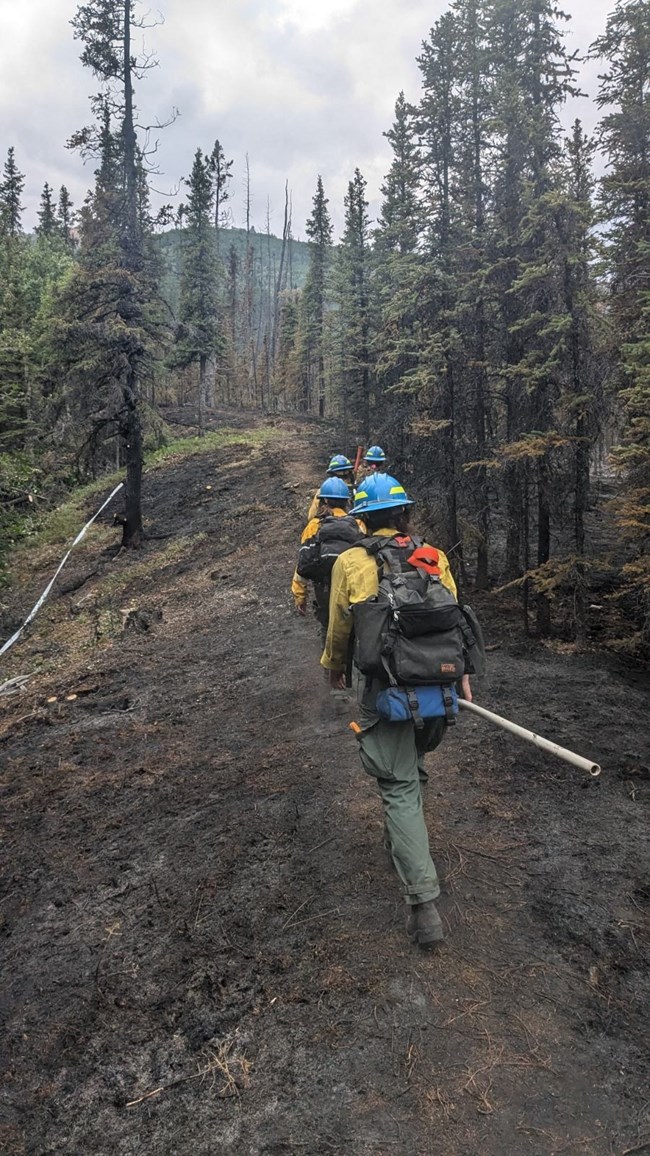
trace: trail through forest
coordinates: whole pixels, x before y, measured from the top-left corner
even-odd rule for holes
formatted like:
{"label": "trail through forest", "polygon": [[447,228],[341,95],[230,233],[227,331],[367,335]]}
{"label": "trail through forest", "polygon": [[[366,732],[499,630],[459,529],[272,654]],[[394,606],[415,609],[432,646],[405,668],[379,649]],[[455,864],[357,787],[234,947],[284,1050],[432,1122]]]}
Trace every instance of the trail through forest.
{"label": "trail through forest", "polygon": [[[20,695],[0,700],[3,808],[2,916],[3,1106],[0,1152],[16,1154],[244,1156],[550,1156],[622,1156],[649,1148],[650,1016],[647,681],[594,656],[564,654],[524,641],[506,610],[485,610],[492,671],[477,700],[603,763],[603,775],[594,781],[466,716],[428,762],[427,811],[433,854],[444,881],[440,906],[448,939],[434,955],[413,949],[405,936],[403,905],[383,847],[377,790],[361,770],[348,722],[353,707],[333,700],[321,674],[315,624],[295,617],[287,590],[307,501],[333,443],[330,431],[314,422],[276,421],[266,440],[170,462],[145,479],[145,507],[154,533],[140,555],[122,554],[76,590],[56,599],[13,654],[6,677],[44,667]],[[10,594],[14,612],[28,609],[46,570]],[[71,566],[68,581],[88,567],[90,546]]]}

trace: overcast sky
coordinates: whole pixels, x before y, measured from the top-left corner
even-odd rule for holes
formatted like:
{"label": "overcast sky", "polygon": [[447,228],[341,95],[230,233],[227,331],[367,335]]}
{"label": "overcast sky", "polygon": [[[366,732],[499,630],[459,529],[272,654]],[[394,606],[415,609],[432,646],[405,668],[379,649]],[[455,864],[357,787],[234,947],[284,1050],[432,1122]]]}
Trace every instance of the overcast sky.
{"label": "overcast sky", "polygon": [[[264,229],[268,195],[273,232],[281,230],[285,179],[292,190],[294,235],[303,237],[318,172],[322,175],[336,230],[342,229],[342,198],[356,165],[367,179],[371,215],[377,216],[380,184],[390,162],[390,150],[382,134],[391,125],[395,100],[400,89],[415,102],[420,90],[416,57],[434,22],[447,6],[443,0],[152,0],[161,6],[165,24],[146,33],[147,47],[156,51],[160,66],[138,85],[137,98],[143,120],[164,118],[175,105],[181,116],[160,135],[158,188],[165,194],[178,188],[180,178],[188,174],[197,146],[209,151],[217,136],[234,162],[231,205],[234,225],[243,225],[245,153],[250,159],[253,223]],[[13,143],[19,168],[25,173],[25,227],[32,228],[43,182],[67,185],[77,205],[92,182],[92,166],[64,148],[67,137],[90,120],[88,97],[97,84],[79,61],[80,42],[74,41],[69,22],[78,7],[75,0],[0,0],[0,160]],[[582,51],[602,32],[615,0],[568,0],[563,6],[573,19],[566,25],[568,47]],[[590,63],[582,67],[581,82],[588,98],[571,102],[563,118],[569,124],[577,114],[591,130],[599,116],[592,100],[597,90],[597,65]]]}

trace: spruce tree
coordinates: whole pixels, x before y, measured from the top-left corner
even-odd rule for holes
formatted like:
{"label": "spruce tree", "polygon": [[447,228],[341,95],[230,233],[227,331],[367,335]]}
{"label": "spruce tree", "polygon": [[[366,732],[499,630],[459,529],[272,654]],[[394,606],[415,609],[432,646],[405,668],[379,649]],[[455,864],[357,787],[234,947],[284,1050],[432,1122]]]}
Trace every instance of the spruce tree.
{"label": "spruce tree", "polygon": [[594,183],[591,164],[596,145],[585,136],[580,121],[575,121],[571,135],[566,140],[562,164],[564,197],[557,210],[558,256],[565,317],[563,349],[560,354],[563,370],[560,415],[561,426],[569,437],[566,488],[573,498],[573,538],[575,554],[575,622],[578,635],[583,639],[586,629],[587,572],[584,562],[587,544],[585,522],[589,506],[591,457],[605,420],[603,384],[608,366],[605,352],[607,340],[601,298],[594,271],[598,254],[595,234]]}
{"label": "spruce tree", "polygon": [[3,172],[3,178],[0,184],[0,232],[3,238],[15,239],[22,231],[22,217],[23,207],[20,203],[24,187],[25,177],[17,168],[15,157],[15,150],[12,145],[8,150]]}
{"label": "spruce tree", "polygon": [[56,288],[67,278],[70,264],[56,232],[56,221],[49,186],[45,186],[35,242],[22,233],[20,199],[25,177],[17,170],[13,150],[10,150],[0,191],[0,412],[0,448],[20,456],[21,461],[29,461],[31,469],[36,469],[39,449],[46,432],[46,418],[43,400],[44,373],[43,366],[51,323],[51,309]]}
{"label": "spruce tree", "polygon": [[[228,250],[226,265],[225,310],[225,324],[228,337],[227,350],[228,358],[225,375],[226,401],[235,400],[238,383],[243,380],[241,331],[242,325],[240,294],[240,259],[235,246],[231,244]],[[241,393],[238,400],[243,401]]]}
{"label": "spruce tree", "polygon": [[410,435],[409,424],[413,408],[410,386],[411,377],[418,365],[419,293],[422,264],[420,245],[423,216],[420,189],[422,165],[415,124],[416,111],[400,92],[395,107],[395,117],[392,127],[384,134],[391,145],[392,162],[381,189],[383,200],[374,234],[372,285],[377,330],[373,345],[376,351],[377,409],[374,424],[376,435],[389,442],[392,458],[403,467],[406,463]]}
{"label": "spruce tree", "polygon": [[58,202],[58,223],[61,235],[67,248],[71,250],[74,246],[74,241],[72,232],[73,222],[73,205],[67,187],[64,185],[60,187]]}
{"label": "spruce tree", "polygon": [[324,416],[326,391],[325,366],[326,327],[325,322],[329,288],[329,278],[332,244],[332,226],[327,206],[329,202],[325,195],[322,179],[319,174],[311,215],[306,224],[306,231],[310,244],[310,262],[301,302],[301,363],[302,387],[301,408],[308,411],[315,402],[319,416]]}
{"label": "spruce tree", "polygon": [[26,241],[22,228],[22,211],[21,198],[26,178],[17,168],[14,148],[10,146],[4,167],[3,179],[0,183],[0,330],[22,329],[27,315],[26,309],[24,275],[27,254]]}
{"label": "spruce tree", "polygon": [[390,168],[381,188],[383,200],[374,236],[375,248],[379,254],[398,254],[405,257],[416,252],[423,219],[422,206],[418,193],[422,171],[422,164],[415,131],[416,109],[406,101],[404,93],[400,92],[395,105],[395,118],[392,126],[384,135],[391,146],[393,157]]}
{"label": "spruce tree", "polygon": [[[558,12],[550,0],[489,0],[487,25],[488,45],[493,63],[496,141],[502,158],[495,175],[495,223],[490,242],[491,271],[500,301],[496,323],[500,348],[497,354],[505,404],[505,438],[502,448],[508,520],[507,529],[506,573],[513,578],[532,567],[531,526],[537,526],[536,564],[543,567],[550,557],[552,456],[557,440],[554,415],[560,387],[555,338],[556,316],[563,309],[551,268],[556,245],[555,200],[557,193],[556,169],[561,150],[558,110],[568,95],[574,92],[572,62],[564,46]],[[537,627],[547,633],[550,623],[548,602],[541,592],[537,604]],[[524,582],[524,622],[528,624],[528,582]],[[529,430],[536,430],[537,437],[528,445],[526,439]]]}
{"label": "spruce tree", "polygon": [[454,316],[458,287],[454,271],[458,246],[458,208],[454,192],[454,176],[457,162],[454,130],[458,115],[459,30],[457,16],[447,11],[436,23],[418,61],[422,74],[423,93],[418,112],[418,127],[421,139],[424,176],[423,189],[426,207],[424,246],[426,265],[419,292],[422,312],[422,337],[418,371],[414,377],[423,411],[417,454],[438,492],[439,514],[445,525],[445,546],[462,565],[462,542],[459,527],[459,511],[462,452],[462,413],[460,405],[459,345]]}
{"label": "spruce tree", "polygon": [[217,256],[219,252],[220,231],[223,223],[224,205],[230,198],[227,184],[231,181],[233,160],[226,160],[225,152],[220,142],[217,138],[209,158],[209,166],[213,183],[214,223]]}
{"label": "spruce tree", "polygon": [[26,240],[22,231],[22,211],[21,198],[26,177],[17,169],[14,147],[9,147],[0,187],[0,449],[20,450],[25,443],[30,413],[27,384],[30,341],[26,331],[29,315],[26,287],[26,274],[28,253]]}
{"label": "spruce tree", "polygon": [[52,237],[57,231],[58,224],[56,214],[56,210],[52,194],[52,190],[47,181],[43,187],[38,214],[38,224],[36,230],[38,235],[47,238]]}
{"label": "spruce tree", "polygon": [[457,122],[454,128],[455,152],[455,189],[459,204],[456,228],[457,242],[453,257],[456,293],[453,321],[458,337],[456,353],[457,373],[462,389],[462,405],[465,410],[463,449],[465,517],[471,545],[475,544],[476,555],[475,585],[481,589],[488,584],[491,495],[486,461],[492,449],[492,432],[495,424],[490,385],[490,335],[494,313],[494,298],[486,272],[486,254],[492,207],[490,186],[491,132],[493,110],[484,4],[479,0],[458,0],[452,8],[456,21],[457,53]]}
{"label": "spruce tree", "polygon": [[635,550],[626,572],[638,595],[644,642],[650,637],[650,552],[647,547],[650,540],[650,98],[647,91],[650,72],[650,8],[644,0],[619,0],[608,20],[605,34],[593,44],[592,53],[605,61],[597,103],[606,110],[598,130],[598,141],[608,158],[608,167],[601,183],[602,215],[606,224],[606,250],[611,268],[609,303],[618,353],[616,385],[623,412],[622,438],[616,456],[626,478],[618,503],[618,519],[621,530]]}
{"label": "spruce tree", "polygon": [[[102,157],[95,192],[87,203],[82,218],[81,276],[68,294],[68,310],[80,309],[78,335],[105,348],[96,383],[109,394],[119,396],[119,404],[113,404],[111,416],[100,419],[107,424],[117,422],[125,453],[127,475],[123,546],[139,547],[142,536],[141,486],[142,464],[142,414],[143,384],[150,375],[160,323],[155,314],[156,289],[146,175],[137,139],[133,82],[155,63],[146,57],[136,58],[132,45],[133,34],[144,26],[136,11],[137,0],[91,0],[80,6],[72,22],[75,37],[83,42],[82,61],[102,83],[102,90],[92,105],[99,117],[99,129],[85,129],[75,135],[70,143],[85,152],[96,150],[98,137]],[[112,131],[113,120],[117,120],[117,132]]]}
{"label": "spruce tree", "polygon": [[344,232],[338,252],[336,276],[343,377],[340,387],[345,407],[359,426],[363,441],[367,443],[370,436],[370,425],[374,379],[370,348],[371,338],[370,260],[368,204],[365,198],[366,181],[357,167],[344,199],[345,217]]}
{"label": "spruce tree", "polygon": [[217,318],[217,298],[218,280],[213,213],[215,197],[212,158],[203,155],[201,149],[197,149],[190,177],[186,182],[189,192],[184,214],[186,225],[181,254],[181,277],[180,320],[174,357],[177,364],[188,365],[199,363],[198,396],[198,417],[199,435],[203,435],[203,412],[206,388],[206,372],[208,363],[220,350],[223,345]]}

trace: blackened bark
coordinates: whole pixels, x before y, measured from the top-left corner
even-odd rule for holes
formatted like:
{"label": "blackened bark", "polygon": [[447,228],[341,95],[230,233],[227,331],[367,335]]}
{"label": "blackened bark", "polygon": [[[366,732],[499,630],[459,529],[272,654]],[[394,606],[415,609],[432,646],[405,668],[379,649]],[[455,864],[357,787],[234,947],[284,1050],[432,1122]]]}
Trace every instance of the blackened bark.
{"label": "blackened bark", "polygon": [[510,580],[517,578],[521,575],[522,541],[522,528],[524,521],[524,501],[522,471],[522,464],[517,461],[509,461],[505,468],[506,507],[507,513],[506,544],[506,577]]}
{"label": "blackened bark", "polygon": [[124,113],[123,128],[125,175],[126,215],[125,246],[126,250],[127,266],[131,271],[136,271],[139,265],[138,224],[138,196],[137,192],[136,139],[133,112],[133,94],[131,48],[131,0],[124,0],[123,74],[124,88]]}
{"label": "blackened bark", "polygon": [[289,200],[288,181],[285,186],[285,200],[282,243],[279,268],[275,285],[272,334],[271,361],[275,366],[277,336],[279,329],[280,295],[283,289],[285,270],[285,257],[290,230]]}
{"label": "blackened bark", "polygon": [[[476,379],[475,408],[475,430],[478,461],[485,460],[487,442],[486,419],[486,398],[487,376],[484,366],[485,358],[485,321],[482,301],[478,301],[475,313],[477,340],[476,344],[478,365],[475,371]],[[476,473],[476,488],[478,541],[477,548],[477,563],[475,583],[477,589],[481,590],[487,587],[489,579],[489,533],[490,529],[488,479],[486,466],[478,466]]]}
{"label": "blackened bark", "polygon": [[123,393],[124,406],[122,426],[126,460],[126,474],[125,519],[123,527],[122,546],[126,548],[135,549],[141,545],[142,539],[141,491],[142,469],[142,432],[133,371],[129,370],[126,376],[126,381]]}
{"label": "blackened bark", "polygon": [[[321,418],[325,416],[325,376],[324,359],[321,347],[318,358],[318,413]],[[321,317],[320,331],[322,334],[322,319]]]}
{"label": "blackened bark", "polygon": [[445,458],[445,485],[447,504],[447,549],[451,551],[454,558],[458,560],[459,570],[463,572],[463,551],[459,533],[456,452],[456,414],[454,374],[451,359],[447,360],[445,379],[446,380],[445,419],[449,424],[444,432]]}
{"label": "blackened bark", "polygon": [[589,474],[590,452],[590,443],[587,436],[587,420],[584,412],[579,412],[576,421],[576,435],[577,441],[575,461],[575,494],[574,527],[575,547],[578,558],[576,565],[575,615],[576,623],[576,635],[579,640],[584,641],[586,634],[587,604],[586,591],[586,575],[584,562],[585,544],[585,528],[584,521],[588,506],[590,478]]}
{"label": "blackened bark", "polygon": [[199,359],[198,403],[197,408],[197,413],[198,437],[204,437],[204,421],[203,417],[207,361],[207,356],[204,354],[200,354]]}
{"label": "blackened bark", "polygon": [[[530,567],[530,507],[528,464],[512,463],[518,466],[518,482],[520,489],[520,518],[518,539],[521,547],[523,544],[523,565],[524,573],[527,573]],[[530,632],[529,613],[529,603],[530,583],[528,578],[524,578],[522,589],[522,610],[524,631],[528,636]]]}
{"label": "blackened bark", "polygon": [[[125,519],[123,530],[122,545],[127,548],[139,548],[142,540],[141,486],[142,472],[142,436],[139,406],[139,383],[134,365],[130,362],[126,368],[123,389],[124,417],[122,422],[127,473]],[[131,0],[124,0],[123,72],[124,94],[124,116],[123,127],[126,207],[124,238],[125,265],[129,272],[137,272],[140,265],[140,247],[138,241],[138,210],[135,127],[134,129],[131,45]],[[135,303],[127,300],[124,304],[126,313],[132,311]]]}
{"label": "blackened bark", "polygon": [[[537,471],[537,507],[538,521],[537,566],[543,566],[550,558],[550,535],[549,466],[546,454],[538,460]],[[537,595],[536,618],[537,631],[540,636],[545,636],[550,633],[551,625],[551,614],[549,598],[543,593],[539,591]]]}

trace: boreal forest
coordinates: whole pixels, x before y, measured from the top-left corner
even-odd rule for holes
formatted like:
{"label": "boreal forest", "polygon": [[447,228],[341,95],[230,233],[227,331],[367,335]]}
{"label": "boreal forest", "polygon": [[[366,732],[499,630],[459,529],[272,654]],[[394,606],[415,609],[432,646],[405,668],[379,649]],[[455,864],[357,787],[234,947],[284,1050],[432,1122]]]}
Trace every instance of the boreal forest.
{"label": "boreal forest", "polygon": [[[0,151],[0,1156],[632,1156],[650,1151],[650,743],[650,0],[615,0],[577,53],[570,18],[551,0],[436,0],[416,40],[413,92],[386,75],[355,78],[355,97],[387,87],[385,134],[358,159],[338,140],[348,89],[333,112],[337,49],[362,29],[372,53],[388,27],[396,61],[421,0],[182,0],[183,41],[225,92],[241,67],[239,97],[265,132],[267,113],[254,81],[264,70],[323,114],[323,141],[304,158],[296,121],[275,109],[295,171],[255,165],[255,144],[181,104],[201,104],[199,81],[185,65],[178,107],[149,109],[154,77],[174,73],[153,31],[165,17],[138,0],[53,0],[6,9],[34,35],[59,4],[76,72],[61,70],[51,108],[84,77],[93,97],[48,177],[26,114]],[[319,57],[320,24],[303,40],[284,16],[324,8],[340,26]],[[221,76],[232,13],[243,23],[248,72],[236,47]],[[184,133],[188,171],[168,172],[164,141]],[[298,572],[302,556],[319,564],[341,527],[327,576]],[[369,666],[361,667],[363,617],[377,614]],[[180,0],[167,0],[169,38],[181,40]],[[414,657],[410,678],[395,675],[398,643]],[[265,57],[250,28],[259,11],[270,46]],[[434,667],[425,646],[455,643]],[[278,180],[274,209],[258,173]],[[200,40],[198,20],[214,22],[213,39]]]}
{"label": "boreal forest", "polygon": [[82,205],[72,206],[68,191],[44,185],[35,233],[22,231],[20,148],[9,143],[0,190],[0,325],[2,549],[30,530],[63,488],[126,466],[129,482],[124,544],[137,545],[141,531],[139,480],[142,447],[164,443],[167,406],[193,405],[200,433],[206,411],[218,404],[315,415],[339,421],[345,444],[380,440],[404,481],[416,477],[458,570],[481,587],[518,583],[525,622],[532,631],[583,638],[591,627],[607,645],[646,652],[650,618],[648,552],[650,465],[648,308],[650,291],[648,5],[619,2],[590,52],[599,63],[601,120],[590,138],[577,121],[567,132],[560,119],[565,100],[577,91],[577,66],[565,43],[565,22],[552,3],[458,0],[435,22],[418,56],[422,91],[416,104],[397,94],[394,123],[385,127],[393,158],[384,180],[379,218],[370,222],[364,174],[350,172],[342,236],[334,237],[325,183],[314,173],[313,212],[304,224],[306,244],[294,240],[289,178],[282,237],[226,226],[232,167],[226,140],[200,141],[176,203],[151,212],[148,146],[136,133],[138,87],[146,82],[146,65],[131,48],[141,13],[98,0],[81,7],[72,24],[85,64],[98,80],[92,120],[68,144],[95,162],[95,182]]}

